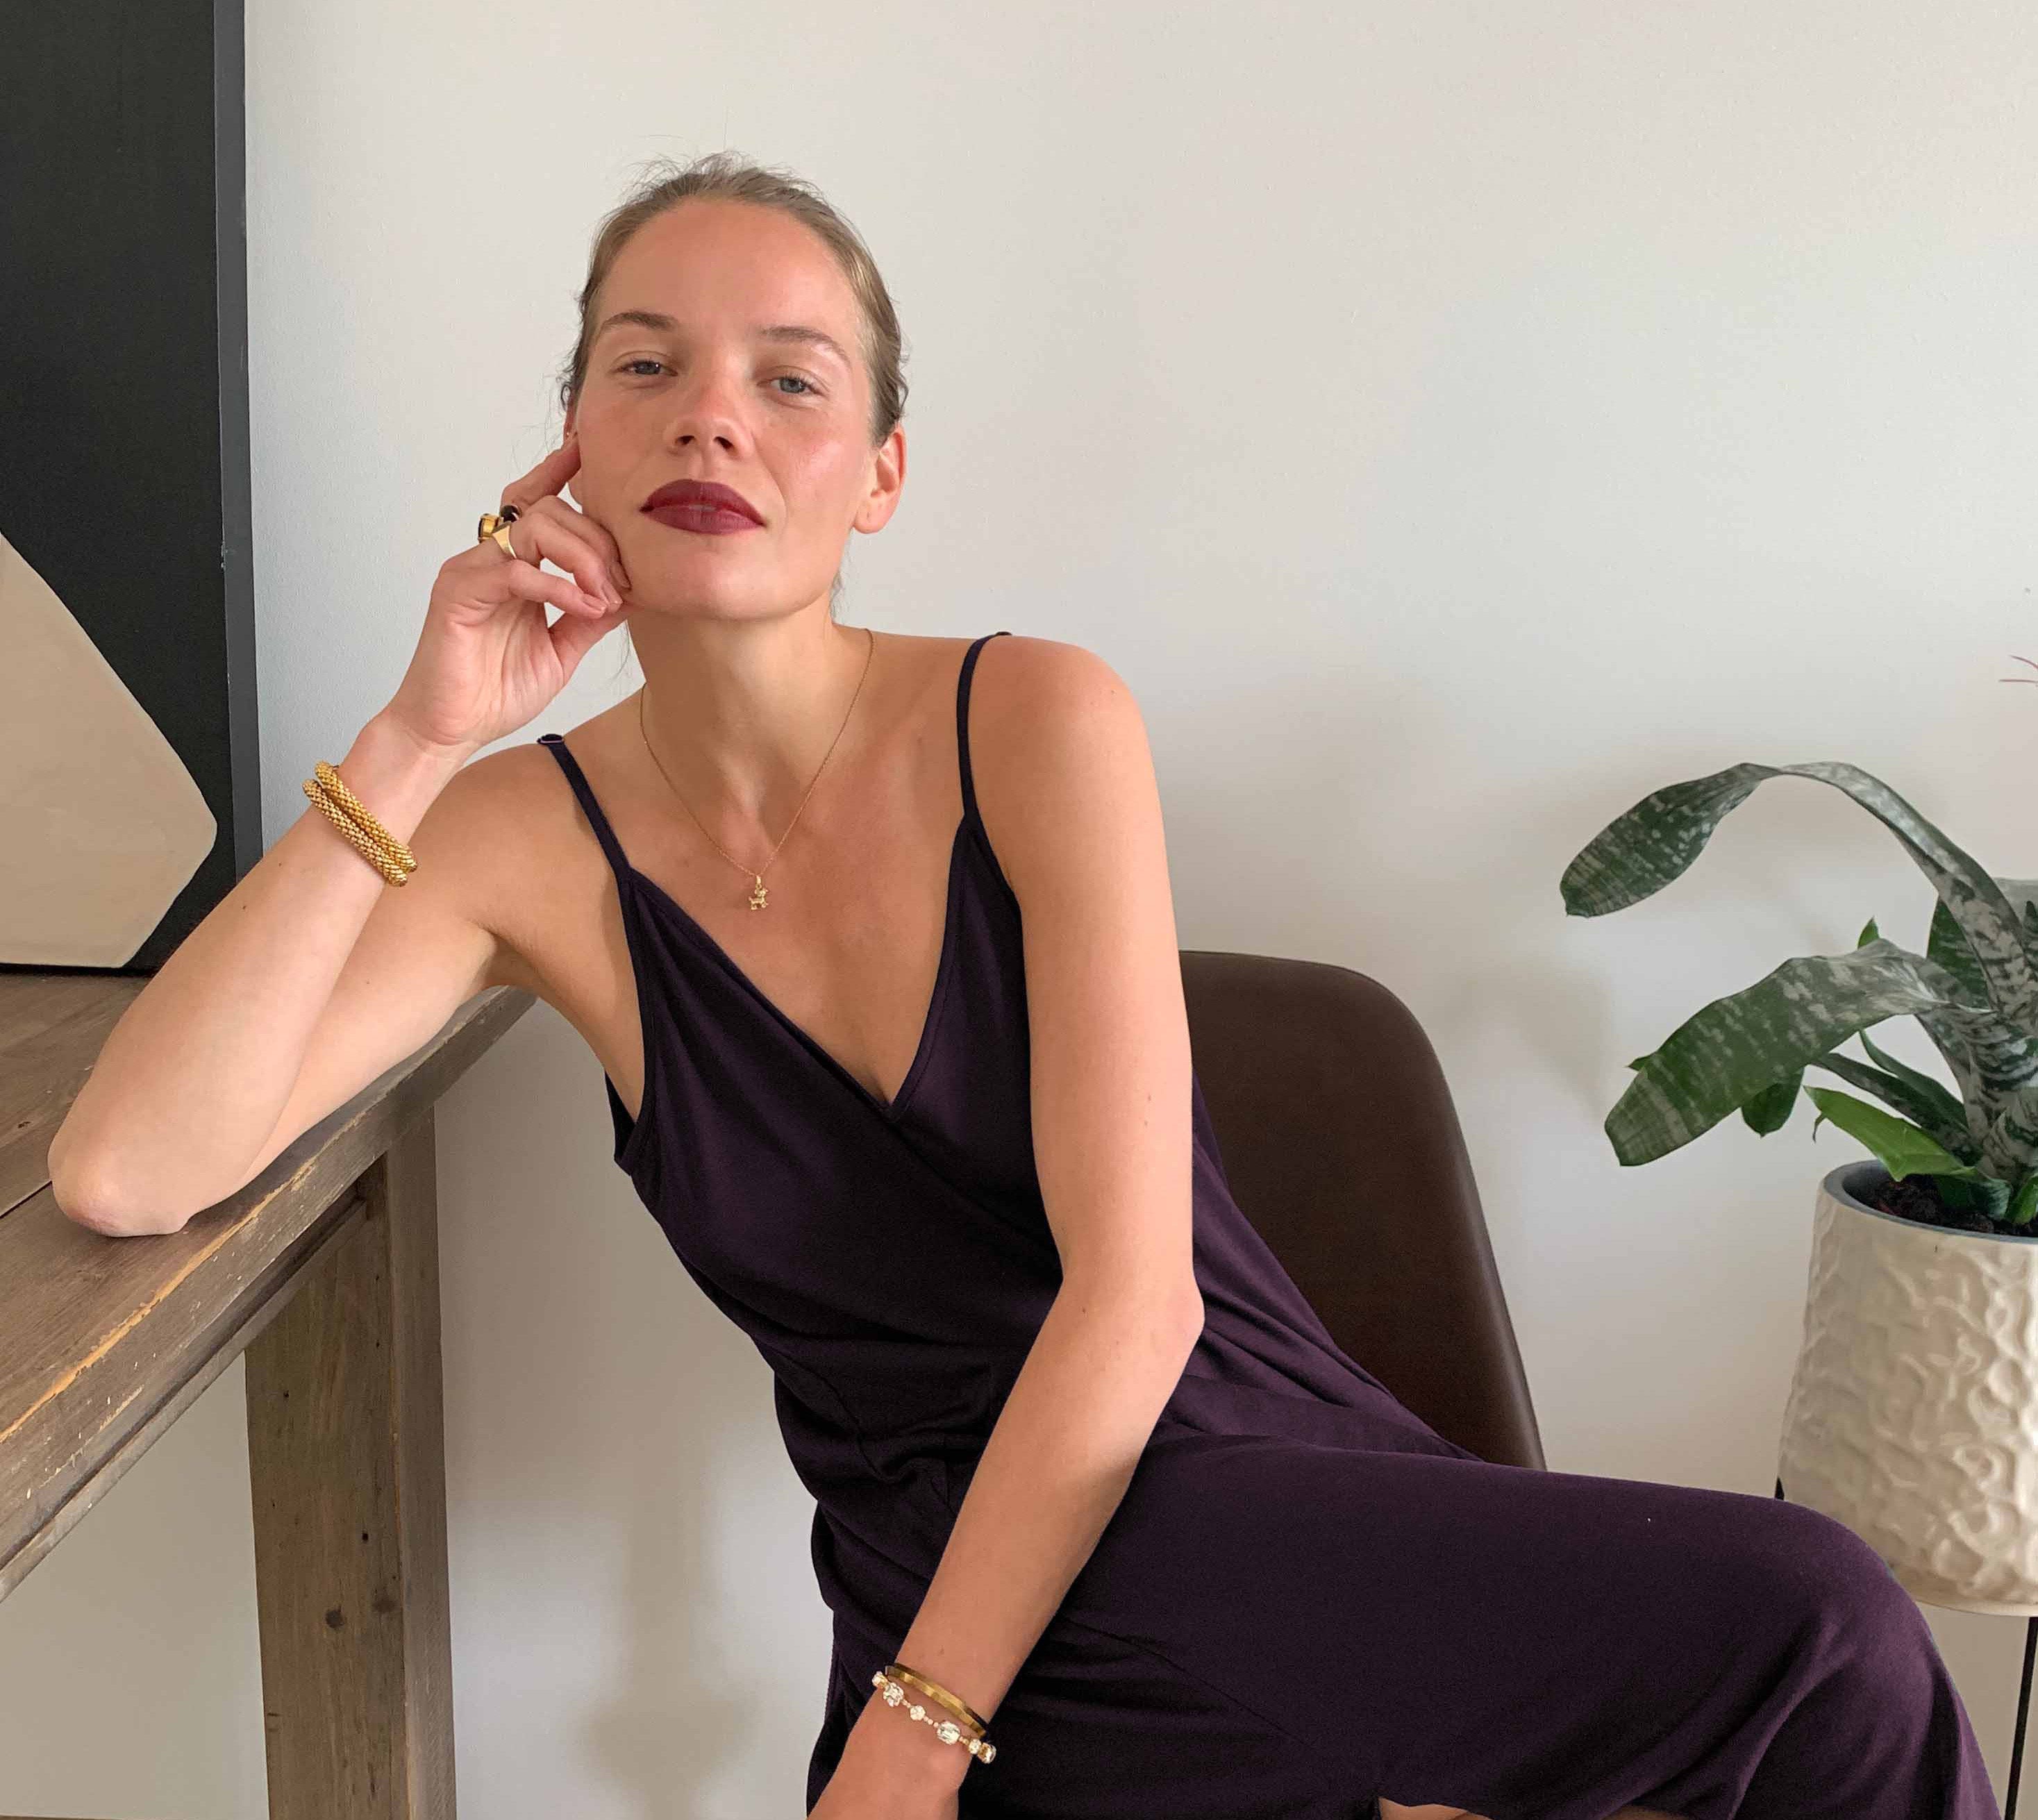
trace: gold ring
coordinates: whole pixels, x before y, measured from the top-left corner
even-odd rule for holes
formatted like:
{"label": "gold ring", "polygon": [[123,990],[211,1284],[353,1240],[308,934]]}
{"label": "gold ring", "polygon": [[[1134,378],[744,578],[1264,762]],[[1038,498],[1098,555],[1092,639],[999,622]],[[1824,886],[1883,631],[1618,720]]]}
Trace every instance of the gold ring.
{"label": "gold ring", "polygon": [[477,541],[494,540],[507,555],[514,559],[517,554],[509,540],[508,528],[521,514],[514,504],[506,504],[498,512],[485,512],[480,514],[477,530]]}

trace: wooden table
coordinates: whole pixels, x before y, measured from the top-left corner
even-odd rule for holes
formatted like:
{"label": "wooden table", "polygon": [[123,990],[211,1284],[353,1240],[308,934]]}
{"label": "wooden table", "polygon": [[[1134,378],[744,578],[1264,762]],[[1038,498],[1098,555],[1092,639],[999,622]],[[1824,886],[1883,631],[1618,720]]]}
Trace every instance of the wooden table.
{"label": "wooden table", "polygon": [[451,1820],[455,1813],[438,1271],[434,1108],[439,1098],[533,1003],[528,993],[498,988],[471,999],[432,1041],[285,1151],[259,1179],[172,1234],[109,1238],[66,1218],[49,1189],[47,1147],[111,1029],[146,980],[115,973],[0,971],[0,1599],[9,1594],[237,1356],[244,1352],[271,1820]]}

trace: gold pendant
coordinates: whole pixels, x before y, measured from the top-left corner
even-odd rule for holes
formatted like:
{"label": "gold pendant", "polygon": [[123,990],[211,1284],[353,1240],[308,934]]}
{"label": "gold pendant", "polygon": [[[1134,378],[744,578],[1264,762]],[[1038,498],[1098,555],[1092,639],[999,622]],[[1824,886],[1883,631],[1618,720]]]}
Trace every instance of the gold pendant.
{"label": "gold pendant", "polygon": [[760,910],[767,907],[767,890],[761,875],[757,875],[748,901],[748,907],[753,910]]}

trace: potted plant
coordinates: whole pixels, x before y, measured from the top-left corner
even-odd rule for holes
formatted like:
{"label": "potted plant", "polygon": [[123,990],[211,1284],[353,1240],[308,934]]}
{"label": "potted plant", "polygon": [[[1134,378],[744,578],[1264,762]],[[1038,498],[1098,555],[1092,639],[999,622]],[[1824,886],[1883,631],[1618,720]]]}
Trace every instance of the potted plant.
{"label": "potted plant", "polygon": [[[1888,826],[1932,883],[1937,899],[1922,955],[1882,938],[1872,919],[1850,952],[1792,958],[1748,988],[1707,1005],[1643,1058],[1604,1125],[1620,1162],[1640,1165],[1680,1147],[1735,1112],[1759,1135],[1780,1129],[1803,1091],[1818,1113],[1873,1155],[1827,1174],[1816,1195],[1802,1340],[1784,1419],[1779,1473],[1786,1496],[1842,1521],[1876,1548],[1914,1597],[1950,1607],[2020,1615],[2038,1608],[2038,882],[1993,878],[1886,785],[1854,765],[1816,763],[1776,767],[1745,764],[1653,793],[1614,821],[1570,862],[1561,884],[1570,915],[1602,916],[1650,897],[1690,866],[1725,815],[1771,777],[1808,776],[1841,790]],[[1916,1018],[1950,1073],[1952,1087],[1878,1048],[1866,1031],[1900,1015]],[[1805,1084],[1814,1068],[1859,1091]],[[1858,1037],[1862,1057],[1839,1052]]]}

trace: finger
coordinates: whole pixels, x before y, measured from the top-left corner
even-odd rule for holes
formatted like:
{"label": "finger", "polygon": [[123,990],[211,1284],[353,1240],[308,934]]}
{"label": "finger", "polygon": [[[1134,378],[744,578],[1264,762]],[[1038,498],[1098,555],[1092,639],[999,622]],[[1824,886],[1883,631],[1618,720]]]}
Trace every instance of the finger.
{"label": "finger", "polygon": [[565,677],[570,679],[575,667],[592,646],[627,620],[631,610],[627,607],[611,610],[596,618],[588,619],[564,615],[550,628],[548,634]]}
{"label": "finger", "polygon": [[569,577],[551,575],[529,562],[512,559],[491,566],[491,575],[498,579],[505,598],[540,601],[558,606],[567,616],[581,619],[597,619],[612,611],[606,601],[581,591]]}
{"label": "finger", "polygon": [[570,434],[534,467],[506,487],[501,495],[502,505],[515,505],[521,514],[542,497],[556,493],[581,464],[578,436]]}
{"label": "finger", "polygon": [[562,514],[545,511],[541,505],[513,522],[507,533],[517,559],[535,568],[547,560],[572,574],[579,590],[604,609],[622,604],[623,597],[593,545]]}
{"label": "finger", "polygon": [[[557,528],[561,537],[585,552],[586,568],[580,560],[568,563],[547,549],[551,559],[572,569],[583,586],[591,592],[600,592],[598,582],[612,580],[618,590],[627,590],[630,584],[616,542],[606,526],[556,496],[538,499],[525,518],[525,522],[546,521]],[[588,568],[596,571],[591,580]]]}

